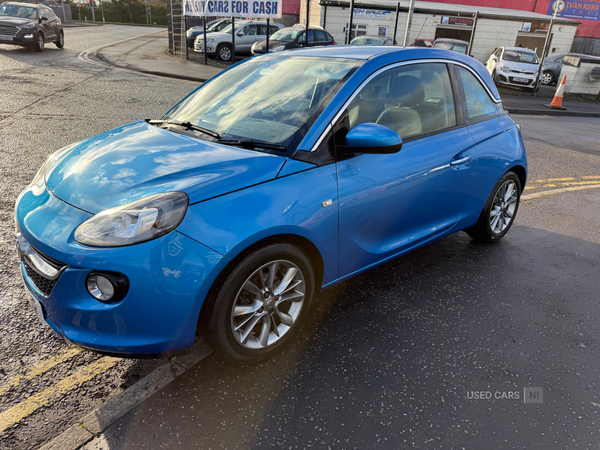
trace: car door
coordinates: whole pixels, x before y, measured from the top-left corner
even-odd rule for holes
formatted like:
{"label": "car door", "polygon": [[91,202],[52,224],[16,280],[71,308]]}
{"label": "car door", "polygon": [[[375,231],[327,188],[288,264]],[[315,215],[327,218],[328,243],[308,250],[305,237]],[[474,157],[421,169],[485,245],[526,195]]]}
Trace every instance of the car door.
{"label": "car door", "polygon": [[[239,31],[236,37],[236,52],[243,54],[250,54],[252,45],[259,39],[258,32],[258,25],[254,24],[250,24],[242,29],[241,33]],[[240,36],[242,32],[243,34]]]}
{"label": "car door", "polygon": [[375,122],[396,130],[403,139],[402,150],[393,154],[373,154],[337,155],[337,171],[340,203],[339,208],[339,274],[343,277],[388,259],[452,230],[458,220],[470,194],[475,166],[475,150],[472,139],[462,123],[462,110],[457,110],[447,65],[443,63],[418,63],[385,69],[362,88],[343,113],[341,119],[333,125],[335,145],[344,145],[344,135],[360,122]]}
{"label": "car door", "polygon": [[38,11],[42,30],[44,34],[45,40],[47,42],[51,41],[54,37],[54,33],[53,28],[50,23],[47,11],[45,7],[40,7]]}
{"label": "car door", "polygon": [[54,13],[52,9],[46,8],[46,9],[48,20],[49,27],[51,31],[52,35],[52,40],[56,39],[58,35],[58,18]]}

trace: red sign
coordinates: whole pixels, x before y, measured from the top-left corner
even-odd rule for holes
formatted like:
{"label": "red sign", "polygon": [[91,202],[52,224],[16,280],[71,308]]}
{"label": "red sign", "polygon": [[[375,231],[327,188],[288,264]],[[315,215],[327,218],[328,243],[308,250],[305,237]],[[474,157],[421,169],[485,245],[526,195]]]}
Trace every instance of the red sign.
{"label": "red sign", "polygon": [[443,24],[458,25],[469,26],[473,26],[474,20],[469,18],[453,17],[442,17],[442,19],[441,23]]}

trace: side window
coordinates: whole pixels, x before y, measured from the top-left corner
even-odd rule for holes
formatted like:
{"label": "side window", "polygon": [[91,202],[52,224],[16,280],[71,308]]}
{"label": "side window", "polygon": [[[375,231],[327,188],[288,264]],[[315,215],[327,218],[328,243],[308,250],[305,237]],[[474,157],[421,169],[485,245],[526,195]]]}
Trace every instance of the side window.
{"label": "side window", "polygon": [[40,8],[39,11],[39,15],[40,19],[43,18],[48,18],[47,14],[44,8]]}
{"label": "side window", "polygon": [[404,66],[389,70],[379,75],[369,82],[353,100],[348,107],[348,114],[351,128],[363,122],[372,122],[384,125],[398,132],[403,139],[418,135],[431,133],[451,127],[456,125],[455,108],[450,79],[446,65],[442,63],[424,63]]}
{"label": "side window", "polygon": [[493,101],[485,89],[474,75],[466,69],[457,66],[456,68],[459,78],[461,87],[465,97],[466,102],[467,116],[468,119],[480,119],[489,116],[494,116],[503,112],[501,105]]}
{"label": "side window", "polygon": [[279,31],[279,28],[275,26],[269,26],[270,35],[275,33],[275,32]]}
{"label": "side window", "polygon": [[257,25],[249,25],[246,29],[245,34],[248,35],[253,36],[257,34]]}
{"label": "side window", "polygon": [[258,35],[266,35],[266,29],[267,29],[266,25],[258,25],[257,27],[257,31]]}
{"label": "side window", "polygon": [[315,41],[315,34],[314,30],[309,30],[308,33],[308,39],[309,43],[314,43]]}
{"label": "side window", "polygon": [[324,32],[319,30],[317,30],[316,32],[315,30],[316,36],[316,40],[319,42],[323,42],[327,41],[327,39]]}
{"label": "side window", "polygon": [[300,44],[305,45],[306,43],[306,33],[304,32],[302,32],[297,39],[297,43]]}

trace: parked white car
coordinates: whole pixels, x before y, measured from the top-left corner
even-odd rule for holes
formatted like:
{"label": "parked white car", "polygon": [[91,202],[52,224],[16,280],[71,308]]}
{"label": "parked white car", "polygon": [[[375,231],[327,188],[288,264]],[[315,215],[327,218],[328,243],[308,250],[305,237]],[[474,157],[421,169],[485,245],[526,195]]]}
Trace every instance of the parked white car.
{"label": "parked white car", "polygon": [[[250,55],[253,44],[266,39],[267,31],[267,24],[265,20],[241,20],[235,22],[235,53],[241,55]],[[199,52],[204,52],[206,48],[207,56],[216,57],[224,61],[230,61],[233,55],[232,48],[232,33],[231,24],[220,32],[214,32],[207,36],[207,41],[205,45],[203,33],[196,37],[194,44],[194,51]],[[281,24],[272,22],[269,25],[269,35],[273,34],[285,26]]]}
{"label": "parked white car", "polygon": [[515,86],[533,89],[534,85],[539,69],[539,60],[535,52],[526,48],[516,47],[498,47],[490,56],[486,64],[487,69],[494,81],[498,85],[506,85]]}

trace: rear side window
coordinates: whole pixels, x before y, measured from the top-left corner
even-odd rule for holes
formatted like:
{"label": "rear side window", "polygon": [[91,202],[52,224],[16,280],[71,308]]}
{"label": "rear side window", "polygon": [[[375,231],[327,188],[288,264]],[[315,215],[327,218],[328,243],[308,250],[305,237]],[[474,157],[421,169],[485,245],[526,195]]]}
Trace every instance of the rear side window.
{"label": "rear side window", "polygon": [[327,39],[324,32],[319,30],[315,31],[316,35],[316,39],[318,42],[322,42],[327,40]]}
{"label": "rear side window", "polygon": [[461,88],[464,93],[466,103],[467,117],[470,121],[483,119],[503,113],[501,104],[494,102],[485,89],[473,74],[467,70],[461,67],[456,67],[460,82]]}

